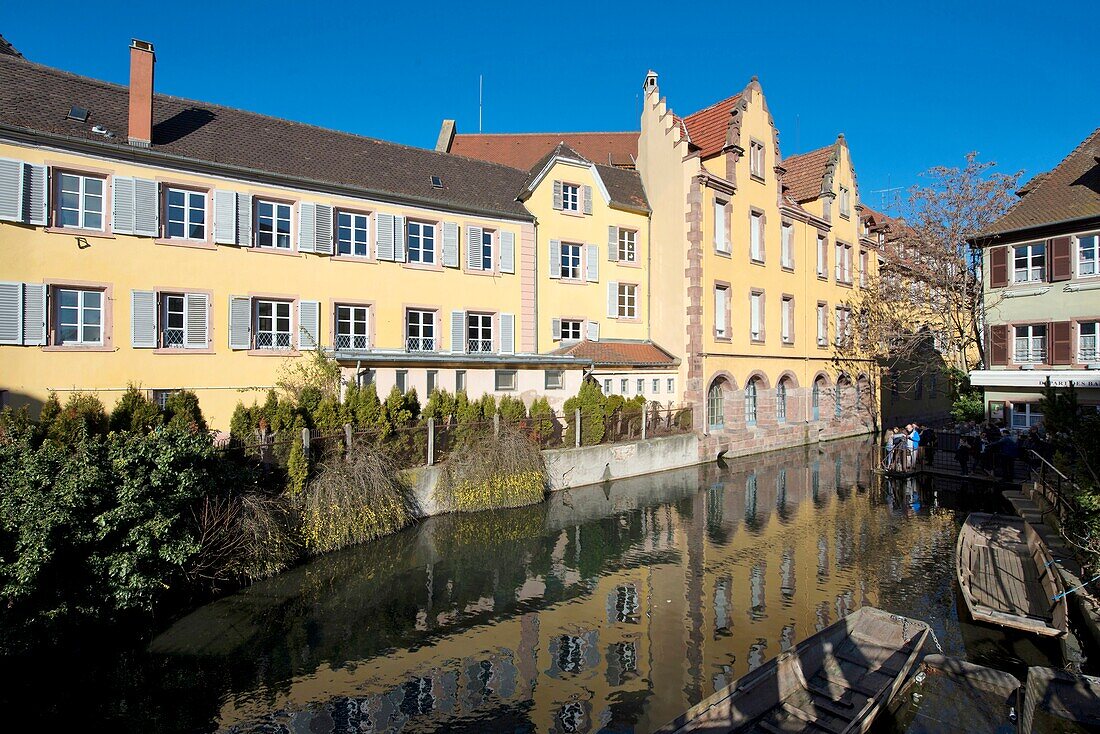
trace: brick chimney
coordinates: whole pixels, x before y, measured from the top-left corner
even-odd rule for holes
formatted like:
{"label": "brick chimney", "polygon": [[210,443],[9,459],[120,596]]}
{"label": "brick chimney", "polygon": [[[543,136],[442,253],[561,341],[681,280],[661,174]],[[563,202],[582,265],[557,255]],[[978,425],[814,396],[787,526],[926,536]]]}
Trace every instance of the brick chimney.
{"label": "brick chimney", "polygon": [[128,133],[128,142],[135,147],[149,148],[151,141],[153,104],[153,90],[155,55],[152,43],[133,38],[130,47],[130,71]]}

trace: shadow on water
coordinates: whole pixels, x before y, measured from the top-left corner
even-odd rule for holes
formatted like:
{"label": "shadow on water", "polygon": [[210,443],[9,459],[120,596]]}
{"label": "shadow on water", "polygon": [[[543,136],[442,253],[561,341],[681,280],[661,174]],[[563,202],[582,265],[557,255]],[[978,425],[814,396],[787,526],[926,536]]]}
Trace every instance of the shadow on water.
{"label": "shadow on water", "polygon": [[956,534],[967,511],[998,501],[964,489],[886,482],[872,473],[874,446],[847,440],[557,493],[542,505],[514,510],[435,518],[371,544],[326,556],[194,611],[157,637],[147,651],[120,651],[91,660],[42,661],[5,691],[9,710],[33,705],[44,723],[66,721],[76,709],[83,720],[126,731],[352,732],[650,732],[723,686],[867,603],[929,622],[946,653],[1009,669],[1046,654],[995,641],[996,633],[958,620],[952,556]]}

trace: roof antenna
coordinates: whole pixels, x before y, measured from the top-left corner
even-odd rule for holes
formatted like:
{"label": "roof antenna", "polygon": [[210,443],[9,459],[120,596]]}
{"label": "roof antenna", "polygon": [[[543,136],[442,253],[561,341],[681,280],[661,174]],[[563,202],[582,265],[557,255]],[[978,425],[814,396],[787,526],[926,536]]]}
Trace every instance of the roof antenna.
{"label": "roof antenna", "polygon": [[483,100],[483,75],[479,75],[479,123],[478,130],[480,134],[482,131],[482,122]]}

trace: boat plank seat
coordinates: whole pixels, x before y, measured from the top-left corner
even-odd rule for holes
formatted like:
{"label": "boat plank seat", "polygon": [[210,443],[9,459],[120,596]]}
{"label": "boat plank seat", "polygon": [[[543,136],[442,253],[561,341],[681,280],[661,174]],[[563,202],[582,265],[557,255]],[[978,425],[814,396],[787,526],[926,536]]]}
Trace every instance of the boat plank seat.
{"label": "boat plank seat", "polygon": [[789,701],[785,701],[778,708],[789,717],[793,717],[822,730],[840,734],[847,728],[850,718],[838,717],[823,711],[809,711]]}
{"label": "boat plank seat", "polygon": [[1000,547],[974,546],[974,571],[970,581],[970,590],[976,602],[996,611],[1018,614],[1025,611],[1026,616],[1050,620],[1053,604],[1048,601],[1038,570],[1025,546],[1022,551],[1016,552]]}

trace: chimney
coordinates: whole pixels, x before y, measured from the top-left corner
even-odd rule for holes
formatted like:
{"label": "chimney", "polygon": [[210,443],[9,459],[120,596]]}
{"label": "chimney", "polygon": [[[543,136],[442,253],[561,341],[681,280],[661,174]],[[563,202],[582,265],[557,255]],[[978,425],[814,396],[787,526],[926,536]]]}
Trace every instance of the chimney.
{"label": "chimney", "polygon": [[128,142],[135,147],[148,148],[151,142],[153,101],[153,90],[155,55],[152,43],[133,38],[130,47],[130,71],[128,133]]}

